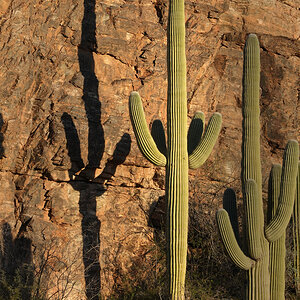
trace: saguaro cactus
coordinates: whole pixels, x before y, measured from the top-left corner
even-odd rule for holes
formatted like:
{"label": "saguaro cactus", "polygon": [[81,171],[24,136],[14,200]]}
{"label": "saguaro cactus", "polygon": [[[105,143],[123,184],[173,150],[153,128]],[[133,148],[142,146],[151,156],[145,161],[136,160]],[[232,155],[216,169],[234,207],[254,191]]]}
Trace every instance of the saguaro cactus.
{"label": "saguaro cactus", "polygon": [[[165,141],[163,132],[161,138],[155,138],[159,141],[157,145],[150,133],[146,123],[140,97],[137,92],[132,92],[129,101],[129,107],[133,127],[140,150],[148,160],[158,166],[166,166],[166,172],[167,226],[167,249],[169,284],[168,294],[170,299],[184,299],[184,291],[186,267],[188,220],[188,168],[197,168],[203,164],[208,157],[217,139],[221,126],[221,114],[215,113],[211,118],[203,135],[202,131],[204,120],[204,113],[196,113],[190,127],[188,139],[187,132],[187,104],[186,81],[185,34],[184,0],[170,0],[169,11],[167,59],[168,63],[168,88],[167,111],[167,146],[161,144]],[[164,154],[162,149],[166,149]]]}
{"label": "saguaro cactus", "polygon": [[298,165],[297,184],[295,200],[293,215],[293,234],[294,254],[294,264],[295,284],[297,299],[299,299],[300,297],[300,163],[299,161]]}
{"label": "saguaro cactus", "polygon": [[270,295],[269,250],[270,244],[277,240],[283,235],[292,213],[294,196],[296,185],[297,162],[299,155],[299,147],[297,141],[292,140],[288,142],[285,151],[278,198],[278,205],[276,210],[266,227],[264,224],[264,218],[262,194],[262,181],[260,157],[259,91],[260,75],[260,51],[258,39],[255,34],[250,34],[247,39],[244,52],[243,101],[243,134],[242,157],[242,181],[244,202],[245,218],[245,223],[246,251],[244,252],[240,247],[235,237],[231,223],[228,214],[225,209],[220,209],[217,213],[217,221],[222,240],[229,255],[236,265],[247,271],[247,281],[245,298],[255,300],[270,300]]}

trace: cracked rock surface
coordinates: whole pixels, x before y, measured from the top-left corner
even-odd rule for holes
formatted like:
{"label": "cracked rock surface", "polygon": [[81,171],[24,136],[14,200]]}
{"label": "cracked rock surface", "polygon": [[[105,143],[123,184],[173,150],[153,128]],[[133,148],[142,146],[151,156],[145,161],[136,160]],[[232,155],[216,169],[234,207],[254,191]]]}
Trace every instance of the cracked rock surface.
{"label": "cracked rock surface", "polygon": [[[11,226],[13,237],[24,235],[32,241],[33,260],[38,265],[40,255],[49,246],[72,271],[68,278],[59,278],[54,273],[47,278],[49,293],[55,293],[60,287],[58,280],[68,283],[69,294],[66,299],[91,299],[99,292],[108,297],[118,279],[118,274],[126,272],[140,258],[147,260],[153,243],[153,228],[148,226],[151,208],[164,194],[164,170],[153,166],[144,159],[138,149],[130,122],[128,110],[128,97],[132,90],[138,90],[143,100],[147,120],[150,125],[157,117],[166,125],[166,96],[167,92],[166,37],[168,2],[164,0],[54,0],[2,0],[0,4],[0,197],[0,222]],[[221,203],[222,193],[229,184],[239,186],[242,124],[241,106],[243,47],[246,36],[250,32],[258,34],[261,46],[261,121],[262,165],[265,182],[272,163],[280,162],[285,145],[290,138],[299,139],[299,119],[300,115],[299,86],[300,55],[299,0],[285,0],[263,1],[253,0],[231,1],[227,0],[209,1],[186,1],[186,43],[188,102],[189,119],[197,110],[202,110],[208,119],[216,110],[223,115],[223,128],[219,139],[209,160],[200,170],[190,171],[191,201],[205,201],[209,194],[216,206]]]}

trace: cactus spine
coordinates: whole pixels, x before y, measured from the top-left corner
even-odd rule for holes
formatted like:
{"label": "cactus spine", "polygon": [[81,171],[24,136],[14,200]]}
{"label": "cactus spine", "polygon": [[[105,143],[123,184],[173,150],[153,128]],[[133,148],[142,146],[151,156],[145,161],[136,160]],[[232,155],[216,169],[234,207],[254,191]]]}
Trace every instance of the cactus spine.
{"label": "cactus spine", "polygon": [[[132,92],[129,99],[129,107],[131,119],[137,142],[141,151],[147,159],[156,165],[166,167],[166,181],[167,217],[166,221],[167,239],[167,268],[169,280],[168,293],[169,299],[184,299],[184,293],[186,266],[188,223],[188,168],[197,168],[203,164],[208,157],[215,143],[221,128],[221,114],[215,113],[211,118],[203,135],[202,132],[204,117],[202,113],[196,113],[189,130],[189,138],[187,134],[187,103],[186,80],[185,34],[184,0],[170,0],[168,27],[168,47],[167,51],[168,71],[167,128],[167,147],[160,145],[164,138],[152,138],[146,123],[140,97],[137,92]],[[159,149],[166,149],[166,154],[162,153]],[[157,145],[154,140],[160,141]],[[196,138],[198,143],[194,142]]]}
{"label": "cactus spine", "polygon": [[297,163],[299,155],[299,147],[297,141],[289,141],[286,147],[283,162],[283,166],[280,184],[277,209],[272,218],[266,226],[264,224],[264,217],[262,195],[262,181],[260,157],[259,89],[260,77],[260,70],[259,43],[256,35],[250,34],[247,39],[244,51],[243,97],[243,134],[242,157],[242,181],[244,202],[245,218],[245,224],[246,252],[242,251],[235,237],[231,223],[228,214],[225,209],[220,209],[217,213],[217,221],[222,239],[225,247],[229,255],[235,264],[241,268],[247,271],[247,280],[245,298],[253,300],[270,300],[269,245],[280,238],[285,231],[292,212],[294,195],[296,184]]}
{"label": "cactus spine", "polygon": [[297,298],[298,300],[300,297],[300,222],[300,170],[300,162],[298,162],[298,163],[297,186],[296,191],[295,201],[293,215],[293,233],[294,255],[294,266],[295,282],[295,286]]}

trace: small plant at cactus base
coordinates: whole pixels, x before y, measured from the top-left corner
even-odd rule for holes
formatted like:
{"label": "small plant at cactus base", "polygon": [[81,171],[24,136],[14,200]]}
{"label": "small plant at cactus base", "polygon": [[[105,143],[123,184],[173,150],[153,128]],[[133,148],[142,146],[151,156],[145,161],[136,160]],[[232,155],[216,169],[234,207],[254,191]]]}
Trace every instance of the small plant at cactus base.
{"label": "small plant at cactus base", "polygon": [[[250,34],[247,39],[244,51],[243,96],[243,133],[242,156],[242,182],[244,203],[246,251],[241,250],[237,236],[239,231],[237,227],[237,222],[233,222],[232,214],[235,206],[230,204],[230,209],[220,209],[217,213],[217,221],[222,240],[229,256],[236,265],[247,272],[247,276],[245,292],[245,299],[254,300],[285,300],[284,292],[285,278],[284,274],[285,270],[285,232],[293,210],[297,171],[299,156],[299,146],[297,141],[291,139],[287,144],[284,155],[282,170],[280,165],[273,166],[270,176],[269,197],[269,211],[267,225],[264,224],[264,218],[262,194],[262,180],[260,156],[259,88],[260,80],[260,49],[258,39],[255,34]],[[232,204],[235,200],[235,195],[232,193]]]}
{"label": "small plant at cactus base", "polygon": [[196,113],[188,134],[187,129],[187,103],[186,80],[185,33],[184,0],[170,0],[168,30],[168,88],[167,111],[167,146],[163,129],[158,134],[154,133],[156,142],[151,135],[146,122],[140,97],[137,92],[132,92],[129,101],[130,116],[138,145],[144,156],[155,165],[166,167],[166,188],[167,210],[166,224],[167,246],[167,271],[169,280],[168,295],[169,299],[184,299],[188,227],[188,168],[198,168],[204,163],[210,154],[219,134],[221,126],[221,114],[215,113],[211,118],[205,131],[202,135],[204,117],[203,113]]}

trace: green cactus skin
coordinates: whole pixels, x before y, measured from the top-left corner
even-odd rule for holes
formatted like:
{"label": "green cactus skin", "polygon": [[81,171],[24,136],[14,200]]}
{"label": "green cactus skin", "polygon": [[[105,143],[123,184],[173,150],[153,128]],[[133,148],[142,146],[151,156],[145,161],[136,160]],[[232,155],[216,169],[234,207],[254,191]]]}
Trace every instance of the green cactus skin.
{"label": "green cactus skin", "polygon": [[297,186],[296,191],[295,201],[292,220],[293,220],[293,234],[294,254],[294,265],[295,283],[295,287],[296,291],[297,299],[300,299],[300,162],[298,162],[298,163]]}
{"label": "green cactus skin", "polygon": [[[285,242],[286,236],[285,231],[280,238],[273,242],[270,242],[270,260],[269,264],[270,276],[270,300],[285,300],[285,261],[286,251]],[[267,222],[269,223],[275,216],[277,210],[280,191],[281,174],[282,172],[281,165],[276,164],[272,166],[269,178],[268,218]]]}
{"label": "green cactus skin", "polygon": [[198,144],[193,151],[189,156],[189,167],[192,169],[196,169],[200,167],[206,161],[210,154],[216,142],[221,126],[222,119],[221,114],[217,113],[214,113],[210,119],[208,123],[207,127],[203,135]]}
{"label": "green cactus skin", "polygon": [[232,227],[228,213],[225,209],[219,209],[217,213],[217,222],[221,237],[227,252],[230,257],[235,264],[239,267],[244,270],[250,270],[255,265],[255,261],[244,254],[239,245],[235,237],[234,231]]}
{"label": "green cactus skin", "polygon": [[169,274],[169,294],[170,299],[184,299],[187,246],[188,222],[188,162],[187,139],[187,105],[186,82],[185,34],[184,1],[176,0],[171,0],[169,8],[168,37],[168,91],[167,114],[168,157],[166,171],[166,188],[167,210],[167,241],[169,245],[167,249],[167,267]]}
{"label": "green cactus skin", "polygon": [[260,73],[259,43],[255,34],[250,34],[247,39],[244,52],[243,101],[243,133],[242,156],[242,182],[244,202],[245,218],[245,224],[246,252],[242,251],[234,235],[228,213],[223,208],[217,212],[217,221],[222,240],[229,255],[235,264],[241,268],[247,271],[246,292],[244,298],[254,300],[270,300],[270,281],[269,260],[270,256],[269,251],[270,244],[278,240],[284,233],[292,213],[294,193],[296,188],[297,163],[299,158],[299,146],[297,142],[293,140],[289,141],[286,147],[283,162],[283,166],[280,185],[277,208],[269,222],[265,227],[264,222],[264,217],[262,195],[262,181],[260,157],[259,91]]}
{"label": "green cactus skin", "polygon": [[168,28],[168,49],[167,53],[168,67],[168,88],[167,111],[167,144],[166,151],[163,143],[165,137],[158,138],[157,131],[163,132],[160,124],[154,131],[154,140],[147,126],[140,97],[137,92],[132,92],[129,98],[129,108],[132,123],[138,145],[142,153],[148,160],[156,165],[166,167],[166,183],[167,215],[166,223],[167,239],[167,268],[169,281],[168,292],[169,299],[184,299],[187,247],[188,221],[188,169],[200,167],[210,154],[221,129],[221,114],[215,113],[211,118],[203,135],[204,113],[196,113],[189,130],[189,139],[187,132],[187,103],[186,80],[185,32],[184,0],[170,0]]}
{"label": "green cactus skin", "polygon": [[160,152],[152,136],[151,135],[146,122],[143,108],[140,96],[137,92],[132,92],[130,96],[130,102],[129,109],[131,120],[133,127],[135,135],[137,139],[138,146],[140,150],[147,159],[155,165],[160,166],[166,166],[166,159],[165,155]]}

